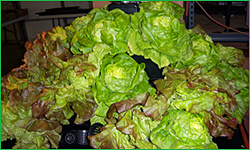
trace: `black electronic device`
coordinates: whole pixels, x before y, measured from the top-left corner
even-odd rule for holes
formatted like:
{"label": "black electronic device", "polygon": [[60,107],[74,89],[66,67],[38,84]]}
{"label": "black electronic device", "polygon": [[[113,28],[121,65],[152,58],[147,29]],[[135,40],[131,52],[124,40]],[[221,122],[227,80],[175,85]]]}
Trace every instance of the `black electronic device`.
{"label": "black electronic device", "polygon": [[110,11],[114,9],[119,9],[123,11],[128,14],[132,14],[139,11],[138,3],[136,2],[131,3],[127,3],[120,1],[122,2],[116,1],[118,2],[113,2],[108,6],[108,10]]}
{"label": "black electronic device", "polygon": [[67,125],[63,125],[63,128],[61,134],[61,139],[59,143],[59,149],[92,149],[92,148],[89,144],[88,135],[94,135],[100,133],[100,129],[103,125],[100,123],[96,123],[92,125],[91,126],[90,121],[86,121],[85,123],[78,125],[74,123],[74,122],[76,115],[75,115],[69,120],[71,124]]}

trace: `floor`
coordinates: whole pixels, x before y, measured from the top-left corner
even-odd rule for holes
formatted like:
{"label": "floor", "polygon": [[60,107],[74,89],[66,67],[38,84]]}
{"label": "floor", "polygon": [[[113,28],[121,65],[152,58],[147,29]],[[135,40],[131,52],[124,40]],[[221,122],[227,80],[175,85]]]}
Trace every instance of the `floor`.
{"label": "floor", "polygon": [[[21,45],[13,43],[7,43],[1,50],[1,76],[5,75],[9,72],[14,68],[18,67],[23,64],[22,60],[25,52],[25,48]],[[209,19],[203,14],[202,13],[197,11],[197,13],[195,13],[195,25],[200,24],[208,34],[214,33],[229,34],[225,32],[224,33],[224,28],[216,24]],[[242,49],[246,57],[247,62],[246,63],[244,67],[246,68],[244,69],[249,69],[249,45],[248,43],[232,42],[226,42],[221,44],[228,46],[233,46],[237,48]],[[232,16],[231,21],[231,27],[238,28],[244,28],[246,27],[245,22],[245,16],[237,13]],[[247,111],[244,118],[244,125],[248,135],[249,135],[249,111]],[[212,17],[222,23],[225,23],[225,19],[223,18],[223,14],[218,13],[216,14],[211,14]]]}

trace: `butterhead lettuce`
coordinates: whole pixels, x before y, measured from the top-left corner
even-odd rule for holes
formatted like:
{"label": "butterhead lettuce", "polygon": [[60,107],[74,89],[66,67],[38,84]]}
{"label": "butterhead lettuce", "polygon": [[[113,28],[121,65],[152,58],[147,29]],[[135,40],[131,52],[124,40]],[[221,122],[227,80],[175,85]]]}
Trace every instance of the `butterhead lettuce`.
{"label": "butterhead lettuce", "polygon": [[164,117],[156,128],[154,128],[150,135],[150,139],[152,143],[163,149],[216,149],[218,148],[216,144],[212,142],[212,136],[208,133],[208,129],[204,123],[203,120],[202,116],[198,114],[192,113],[179,109],[180,110],[175,110],[169,111],[167,115],[165,116]]}
{"label": "butterhead lettuce", "polygon": [[[104,60],[101,66],[100,75],[96,79],[95,83],[92,88],[96,103],[99,104],[95,114],[100,116],[106,116],[105,112],[107,112],[110,105],[114,103],[119,102],[123,100],[128,99],[138,94],[149,92],[154,97],[156,90],[149,85],[148,81],[148,77],[144,69],[145,63],[139,64],[126,53],[122,53],[115,56],[107,56]],[[103,112],[99,115],[98,112]],[[102,111],[98,110],[101,109]]]}

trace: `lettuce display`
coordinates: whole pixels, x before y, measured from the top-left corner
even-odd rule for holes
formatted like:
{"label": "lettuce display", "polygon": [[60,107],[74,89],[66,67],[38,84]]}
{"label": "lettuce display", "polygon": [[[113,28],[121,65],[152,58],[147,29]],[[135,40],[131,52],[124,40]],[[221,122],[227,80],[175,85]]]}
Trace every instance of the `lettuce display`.
{"label": "lettuce display", "polygon": [[[81,124],[93,117],[97,104],[95,103],[93,94],[90,90],[95,78],[93,73],[97,70],[95,66],[87,62],[87,58],[84,56],[72,56],[71,52],[63,46],[62,41],[61,34],[54,32],[42,32],[33,43],[26,42],[26,47],[27,51],[24,56],[24,65],[14,69],[6,76],[2,77],[1,88],[1,93],[2,97],[1,102],[1,129],[2,141],[15,138],[17,142],[13,148],[58,148],[60,139],[59,133],[62,131],[62,125],[69,124],[69,120],[76,112],[77,116],[75,122],[77,124]],[[58,27],[51,31],[58,29],[62,30],[62,28]]]}
{"label": "lettuce display", "polygon": [[[231,47],[225,47],[219,43],[215,45],[209,35],[199,26],[187,30],[182,20],[184,9],[177,4],[167,1],[158,2],[143,2],[139,5],[140,11],[133,14],[127,14],[117,8],[109,12],[106,6],[100,9],[94,9],[86,15],[75,19],[68,27],[55,27],[49,31],[38,34],[36,39],[32,42],[26,42],[25,46],[27,51],[24,56],[24,64],[14,69],[8,75],[1,77],[1,142],[10,139],[17,139],[14,148],[58,148],[61,136],[62,126],[69,124],[69,119],[76,113],[75,124],[82,124],[90,119],[92,125],[97,122],[104,124],[99,134],[88,136],[92,148],[138,148],[142,149],[177,148],[217,148],[216,144],[212,142],[212,138],[225,136],[230,140],[233,136],[233,131],[240,122],[249,106],[249,72],[241,68],[245,62],[245,58],[241,50]],[[151,60],[163,70],[164,79],[159,79],[154,81],[155,88],[151,87],[144,63],[138,64],[131,56],[138,55]]]}

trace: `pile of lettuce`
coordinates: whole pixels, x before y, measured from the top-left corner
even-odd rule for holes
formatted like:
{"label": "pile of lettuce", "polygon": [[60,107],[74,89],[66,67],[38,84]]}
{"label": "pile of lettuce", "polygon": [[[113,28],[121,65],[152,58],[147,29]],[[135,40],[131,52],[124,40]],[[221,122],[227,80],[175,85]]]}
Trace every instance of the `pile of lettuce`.
{"label": "pile of lettuce", "polygon": [[[213,137],[227,136],[230,140],[233,136],[233,131],[240,122],[249,106],[249,71],[242,69],[245,59],[243,52],[237,48],[223,46],[219,42],[215,45],[212,40],[199,25],[191,29],[186,29],[184,24],[181,20],[184,10],[181,6],[168,1],[144,2],[139,5],[140,11],[129,15],[118,9],[108,11],[106,6],[100,9],[94,9],[85,16],[75,19],[70,25],[63,28],[58,26],[49,31],[38,34],[36,40],[32,42],[26,42],[25,46],[27,51],[24,56],[24,65],[14,69],[7,75],[1,78],[1,142],[10,139],[17,139],[14,148],[58,148],[61,137],[62,125],[69,125],[69,120],[74,114],[78,115],[73,123],[80,124],[90,120],[91,124],[100,123],[104,125],[99,134],[88,136],[92,148],[140,148],[144,149],[191,148],[218,148],[212,140]],[[144,63],[139,64],[130,56],[134,55],[144,56],[145,59],[151,59],[159,68],[163,68],[164,79],[159,79],[154,81],[155,88],[151,87]]]}

